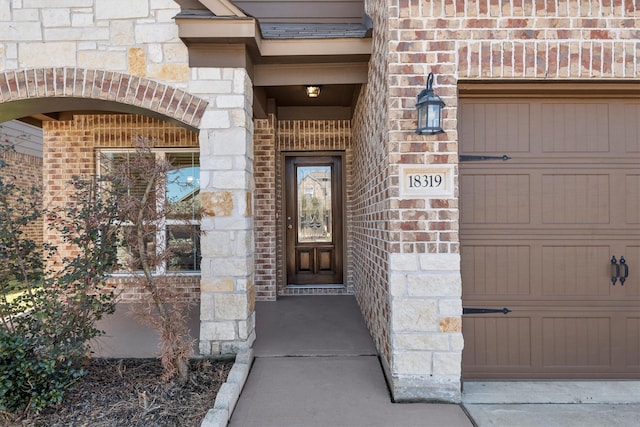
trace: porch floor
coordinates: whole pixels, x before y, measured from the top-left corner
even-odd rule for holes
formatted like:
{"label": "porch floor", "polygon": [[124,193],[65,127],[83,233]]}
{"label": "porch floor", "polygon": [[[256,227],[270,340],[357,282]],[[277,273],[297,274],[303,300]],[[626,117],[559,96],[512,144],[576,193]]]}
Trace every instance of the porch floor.
{"label": "porch floor", "polygon": [[459,427],[472,425],[460,406],[443,404],[392,404],[375,347],[366,327],[360,310],[353,296],[283,296],[275,302],[258,302],[256,308],[256,341],[253,349],[256,358],[229,425],[234,427],[267,426],[436,426]]}

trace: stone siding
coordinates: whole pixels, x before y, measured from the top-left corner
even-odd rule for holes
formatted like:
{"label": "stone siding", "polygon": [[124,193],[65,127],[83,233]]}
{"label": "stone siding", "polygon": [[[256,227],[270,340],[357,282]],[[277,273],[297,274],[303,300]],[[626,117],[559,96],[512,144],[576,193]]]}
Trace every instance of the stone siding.
{"label": "stone siding", "polygon": [[[21,109],[4,108],[0,120],[14,119],[13,114],[27,115],[51,111],[51,99],[56,98],[56,108],[60,110],[98,110],[133,113],[164,118],[198,132],[201,160],[201,196],[209,208],[202,222],[202,281],[200,350],[202,354],[229,352],[251,345],[254,334],[253,241],[252,198],[253,184],[252,111],[253,89],[246,70],[226,68],[194,68],[189,66],[188,49],[178,36],[178,27],[173,19],[180,11],[179,4],[171,0],[61,0],[54,2],[43,0],[9,0],[0,2],[0,70],[0,104],[20,101]],[[81,145],[84,135],[79,131],[68,136],[74,143]],[[79,172],[90,172],[88,164],[80,167]],[[229,251],[217,251],[220,241]]]}

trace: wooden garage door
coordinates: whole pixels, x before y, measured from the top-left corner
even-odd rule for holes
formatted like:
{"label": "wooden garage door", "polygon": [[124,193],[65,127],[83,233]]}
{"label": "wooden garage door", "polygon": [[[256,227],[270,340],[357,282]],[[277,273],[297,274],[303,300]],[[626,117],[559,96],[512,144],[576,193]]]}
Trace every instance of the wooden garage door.
{"label": "wooden garage door", "polygon": [[[463,321],[465,347],[463,354],[463,378],[640,378],[640,100],[578,99],[461,99],[460,140],[461,244],[464,308],[509,308],[511,313],[464,314]],[[612,282],[612,257],[620,267],[620,277],[628,276],[622,285],[619,278]]]}

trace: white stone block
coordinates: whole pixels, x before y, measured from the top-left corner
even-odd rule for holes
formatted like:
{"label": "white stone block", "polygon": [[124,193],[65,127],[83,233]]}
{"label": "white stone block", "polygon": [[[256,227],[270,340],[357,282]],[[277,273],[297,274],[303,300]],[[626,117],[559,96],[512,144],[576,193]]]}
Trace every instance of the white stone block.
{"label": "white stone block", "polygon": [[111,70],[126,70],[127,66],[127,57],[125,52],[117,52],[113,51],[109,52],[99,51],[82,51],[77,54],[78,62],[78,66],[90,69]]}
{"label": "white stone block", "polygon": [[391,271],[418,271],[418,258],[416,254],[403,254],[393,253],[389,255],[389,267]]}
{"label": "white stone block", "polygon": [[215,300],[215,320],[246,320],[248,317],[248,309],[247,294],[217,294],[214,296]]}
{"label": "white stone block", "polygon": [[11,19],[10,0],[0,0],[0,22],[11,22]]}
{"label": "white stone block", "polygon": [[18,44],[16,43],[6,43],[4,44],[5,50],[5,54],[7,58],[13,59],[17,59],[18,57]]}
{"label": "white stone block", "polygon": [[118,45],[122,46],[135,44],[134,29],[134,23],[131,21],[110,21],[110,38],[113,45]]}
{"label": "white stone block", "polygon": [[398,297],[405,296],[407,287],[406,286],[406,274],[403,273],[391,272],[389,278],[390,295],[394,297]]}
{"label": "white stone block", "polygon": [[449,336],[450,344],[450,350],[456,352],[462,352],[462,351],[464,347],[464,341],[463,334],[461,333],[456,333],[452,334],[446,334]]}
{"label": "white stone block", "polygon": [[418,375],[427,376],[432,374],[432,353],[424,351],[409,351],[405,352],[393,353],[393,362],[392,370],[394,375]]}
{"label": "white stone block", "polygon": [[159,10],[155,11],[155,21],[159,23],[171,23],[175,22],[173,18],[181,11],[178,9],[169,9],[165,10]]}
{"label": "white stone block", "polygon": [[437,301],[433,300],[429,300],[402,298],[393,298],[391,306],[392,314],[392,333],[401,332],[406,332],[437,331],[439,327],[438,318]]}
{"label": "white stone block", "polygon": [[157,63],[161,63],[163,60],[163,56],[162,45],[160,44],[151,44],[147,45],[147,59],[152,62]]}
{"label": "white stone block", "polygon": [[200,341],[208,341],[206,340],[214,341],[225,341],[237,339],[235,327],[235,322],[231,321],[223,322],[202,321],[200,329]]}
{"label": "white stone block", "polygon": [[450,344],[448,334],[439,333],[416,334],[394,334],[392,346],[395,351],[418,350],[439,351],[446,351],[450,350]]}
{"label": "white stone block", "polygon": [[71,23],[72,27],[86,27],[93,26],[94,22],[94,15],[91,13],[73,13],[71,17]]}
{"label": "white stone block", "polygon": [[53,8],[45,8],[41,10],[41,17],[42,23],[44,27],[68,27],[71,23],[71,16],[70,9],[66,8]]}
{"label": "white stone block", "polygon": [[200,312],[200,320],[209,321],[215,321],[215,308],[214,295],[210,293],[201,293]]}
{"label": "white stone block", "polygon": [[84,27],[80,28],[52,28],[44,29],[44,38],[48,41],[74,41],[87,40],[91,41],[98,40],[108,40],[109,36],[109,32],[107,28],[91,28]]}
{"label": "white stone block", "polygon": [[227,80],[197,80],[189,82],[189,90],[191,93],[198,94],[216,95],[219,94],[231,94],[231,82]]}
{"label": "white stone block", "polygon": [[14,7],[13,14],[13,22],[18,23],[28,21],[35,21],[39,22],[40,18],[39,11],[38,9],[28,9],[30,8],[16,9]]}
{"label": "white stone block", "polygon": [[137,43],[161,43],[175,41],[179,40],[178,35],[178,26],[172,23],[170,24],[147,24],[143,25],[137,24],[135,27],[135,39]]}
{"label": "white stone block", "polygon": [[230,245],[229,232],[225,231],[207,231],[201,238],[201,248],[202,256],[211,257],[211,258],[228,257],[234,255]]}
{"label": "white stone block", "polygon": [[95,0],[96,19],[112,20],[113,19],[124,19],[143,18],[149,16],[149,0]]}
{"label": "white stone block", "polygon": [[195,76],[194,80],[221,80],[222,76],[222,68],[193,68],[192,70]]}
{"label": "white stone block", "polygon": [[175,1],[173,0],[150,0],[150,8],[154,10],[161,9],[171,9],[178,13],[180,9],[177,6]]}
{"label": "white stone block", "polygon": [[221,276],[225,277],[232,276],[245,276],[249,270],[248,261],[246,258],[221,258],[217,259],[212,259],[212,265],[213,271],[216,276]]}
{"label": "white stone block", "polygon": [[92,7],[94,0],[33,0],[23,0],[22,8],[47,8],[52,6],[52,1],[56,7],[66,7],[73,8],[88,7]]}
{"label": "white stone block", "polygon": [[443,353],[439,352],[433,354],[433,373],[435,376],[454,377],[459,378],[461,374],[461,360],[462,356],[461,352],[449,352]]}
{"label": "white stone block", "polygon": [[460,254],[420,254],[420,269],[426,271],[460,271]]}
{"label": "white stone block", "polygon": [[215,99],[216,107],[221,108],[237,108],[241,109],[245,107],[245,99],[244,95],[218,95]]}
{"label": "white stone block", "polygon": [[445,272],[439,273],[426,273],[409,275],[407,280],[408,296],[432,297],[445,296],[460,296],[462,291],[461,278],[458,272],[453,273]]}
{"label": "white stone block", "polygon": [[212,136],[213,142],[213,154],[217,156],[245,156],[248,152],[246,139],[248,135],[247,131],[242,128],[232,128],[230,129],[226,129],[215,131]]}
{"label": "white stone block", "polygon": [[186,46],[182,42],[178,43],[162,44],[163,54],[166,62],[173,63],[188,63],[188,50]]}
{"label": "white stone block", "polygon": [[[201,129],[228,129],[230,126],[230,119],[228,111],[212,110],[206,110],[201,120],[200,125]],[[214,138],[220,138],[222,135],[214,135]]]}
{"label": "white stone block", "polygon": [[247,174],[243,171],[218,171],[212,173],[212,180],[216,188],[222,189],[233,190],[242,190],[248,188],[247,181]]}
{"label": "white stone block", "polygon": [[20,44],[18,57],[21,68],[38,67],[53,67],[76,66],[76,47],[75,43],[69,42],[51,42],[49,43],[26,43]]}
{"label": "white stone block", "polygon": [[442,299],[438,301],[440,315],[449,316],[462,316],[462,300],[459,298],[453,298],[451,299]]}
{"label": "white stone block", "polygon": [[77,43],[77,47],[78,51],[86,50],[93,51],[97,49],[97,44],[96,42],[88,41],[82,41]]}
{"label": "white stone block", "polygon": [[214,224],[216,229],[231,230],[246,230],[251,229],[249,222],[250,220],[249,218],[237,216],[233,216],[231,217],[213,217]]}
{"label": "white stone block", "polygon": [[38,41],[42,40],[41,26],[39,22],[0,22],[0,34],[3,34],[2,38],[6,40],[17,41]]}

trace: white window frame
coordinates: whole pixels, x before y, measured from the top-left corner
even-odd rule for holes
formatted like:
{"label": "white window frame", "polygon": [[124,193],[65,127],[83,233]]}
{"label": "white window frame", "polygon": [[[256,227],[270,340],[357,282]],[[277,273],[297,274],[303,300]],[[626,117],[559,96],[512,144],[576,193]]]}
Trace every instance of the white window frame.
{"label": "white window frame", "polygon": [[[200,219],[182,220],[168,219],[164,217],[159,221],[155,237],[155,243],[156,253],[160,253],[167,246],[167,241],[168,227],[172,225],[189,225],[200,226]],[[167,154],[174,153],[193,153],[198,160],[198,167],[200,167],[200,153],[199,148],[195,147],[175,148],[153,148],[149,150],[157,160],[165,160]],[[115,154],[122,153],[135,154],[136,148],[117,148],[101,147],[95,149],[96,165],[96,175],[99,180],[102,169],[102,158],[103,154]],[[156,268],[155,274],[161,275],[167,273],[173,275],[201,275],[201,268],[198,270],[184,270],[168,271],[166,262]],[[162,184],[157,186],[156,191],[156,208],[161,210],[166,198],[166,179]],[[132,273],[119,271],[110,274],[114,276],[124,276],[129,275]],[[119,225],[128,225],[122,223]]]}

